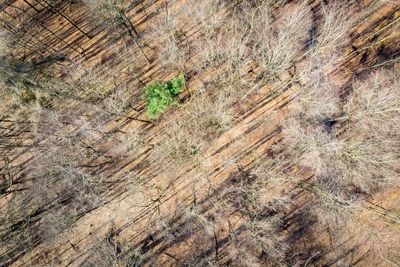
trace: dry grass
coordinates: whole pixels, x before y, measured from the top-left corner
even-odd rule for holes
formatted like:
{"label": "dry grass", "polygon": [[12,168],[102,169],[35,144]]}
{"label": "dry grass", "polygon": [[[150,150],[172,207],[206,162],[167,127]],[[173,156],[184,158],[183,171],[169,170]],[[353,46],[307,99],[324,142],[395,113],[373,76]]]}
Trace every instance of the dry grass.
{"label": "dry grass", "polygon": [[134,155],[136,155],[144,148],[148,146],[145,134],[141,131],[136,129],[131,129],[126,131],[122,131],[113,135],[111,139],[111,146],[107,153],[113,157],[124,157]]}
{"label": "dry grass", "polygon": [[162,135],[162,137],[165,137],[165,140],[160,138],[160,144],[156,148],[156,155],[162,158],[164,157],[170,160],[175,164],[180,165],[187,162],[189,160],[195,158],[199,153],[203,145],[203,143],[200,136],[191,130],[187,128],[187,121],[176,121],[169,125],[167,132]]}
{"label": "dry grass", "polygon": [[191,159],[196,159],[204,149],[208,142],[218,136],[229,128],[234,119],[231,107],[232,102],[235,98],[228,92],[221,91],[214,94],[210,92],[203,91],[194,96],[192,100],[180,108],[183,114],[169,125],[160,136],[160,143],[157,147],[157,155],[164,157],[178,165],[185,163]]}
{"label": "dry grass", "polygon": [[127,117],[132,103],[133,102],[130,89],[126,87],[122,87],[124,88],[116,88],[116,90],[110,94],[104,99],[102,104],[99,108],[108,113],[112,116],[119,117]]}

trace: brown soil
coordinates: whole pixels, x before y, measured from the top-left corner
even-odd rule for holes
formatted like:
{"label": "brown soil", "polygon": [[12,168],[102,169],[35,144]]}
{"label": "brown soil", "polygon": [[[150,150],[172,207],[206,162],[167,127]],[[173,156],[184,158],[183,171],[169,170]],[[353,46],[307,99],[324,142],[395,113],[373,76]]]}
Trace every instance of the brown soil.
{"label": "brown soil", "polygon": [[[238,210],[229,214],[219,214],[218,204],[233,175],[242,169],[247,170],[253,162],[265,155],[281,138],[280,121],[288,115],[287,106],[296,96],[296,91],[301,83],[292,80],[306,58],[300,54],[295,65],[279,77],[279,81],[268,85],[250,95],[235,111],[234,124],[225,132],[210,142],[197,158],[180,166],[170,166],[152,159],[153,148],[161,141],[153,138],[171,123],[176,116],[181,116],[182,107],[173,108],[156,123],[146,122],[145,101],[141,99],[142,89],[137,87],[132,89],[138,97],[129,116],[141,120],[123,119],[109,122],[103,132],[112,132],[118,129],[124,131],[135,129],[144,129],[149,141],[137,154],[107,162],[105,156],[90,164],[102,164],[101,169],[111,180],[127,172],[140,174],[140,177],[146,177],[146,182],[136,186],[129,181],[116,179],[105,194],[110,198],[108,202],[85,215],[74,223],[73,227],[61,233],[53,242],[39,245],[31,252],[14,262],[12,266],[43,266],[47,260],[56,259],[56,266],[78,266],[85,262],[93,246],[113,228],[116,233],[115,240],[124,246],[135,248],[151,247],[153,258],[144,265],[181,266],[190,247],[210,246],[211,254],[215,253],[213,239],[219,242],[216,258],[221,265],[228,264],[226,255],[230,252],[232,246],[228,241],[232,231],[240,232],[245,220]],[[49,31],[39,26],[29,27],[29,33],[34,36],[37,44],[45,43],[52,48],[39,57],[24,49],[15,48],[14,54],[24,54],[31,62],[50,55],[50,51],[62,52],[72,61],[92,70],[100,76],[106,71],[108,79],[117,84],[138,85],[129,73],[132,60],[139,69],[137,79],[144,83],[156,80],[166,80],[175,74],[164,70],[157,60],[157,40],[146,39],[145,33],[156,18],[155,11],[164,5],[163,1],[133,1],[129,15],[139,33],[143,33],[142,41],[147,55],[154,61],[148,66],[138,50],[128,39],[115,32],[111,32],[89,14],[88,10],[80,4],[71,4],[67,1],[58,8],[93,38],[88,38],[59,15],[44,9],[37,0],[18,0],[1,7],[0,19],[21,28],[31,18],[39,18]],[[400,22],[400,1],[392,1],[386,4],[381,1],[362,1],[365,15],[351,31],[352,42],[341,56],[340,64],[331,74],[341,85],[345,85],[352,79],[385,62],[398,53],[400,48],[400,33],[392,28]],[[296,232],[299,236],[292,239],[297,249],[305,251],[324,246],[324,255],[315,255],[323,259],[325,266],[373,266],[391,266],[376,255],[362,247],[352,248],[351,244],[357,237],[341,245],[330,238],[329,227],[309,223],[309,229],[300,229],[303,224],[312,219],[311,198],[302,187],[292,188],[274,188],[267,201],[273,201],[273,196],[290,195],[291,201],[281,215],[286,223],[283,233],[288,236]],[[184,218],[175,218],[174,214],[195,205],[206,216],[221,216],[223,222],[215,226],[216,236],[207,237],[195,233],[172,241],[166,237],[166,231],[155,231],[150,225],[164,220],[176,227],[184,228],[187,223]],[[358,219],[399,230],[399,189],[394,189],[384,195],[371,196],[357,214]],[[8,155],[10,165],[24,169],[35,154],[28,148],[14,148]],[[31,128],[23,124],[12,124],[12,129],[7,132],[17,134],[28,144],[32,144]],[[188,94],[196,92],[201,77],[193,73],[189,78],[188,89],[181,97],[183,103],[189,98]],[[190,40],[196,40],[199,29],[187,29],[181,25]],[[107,151],[109,144],[105,142],[96,144],[103,151]],[[184,1],[176,1],[170,10],[184,6]],[[78,103],[59,104],[65,109],[74,108]],[[310,1],[309,5],[317,9],[320,1]],[[2,127],[10,129],[10,123],[1,122]],[[4,206],[8,198],[1,198],[0,205]],[[387,222],[391,216],[396,223]],[[68,65],[70,61],[63,61],[62,65]]]}

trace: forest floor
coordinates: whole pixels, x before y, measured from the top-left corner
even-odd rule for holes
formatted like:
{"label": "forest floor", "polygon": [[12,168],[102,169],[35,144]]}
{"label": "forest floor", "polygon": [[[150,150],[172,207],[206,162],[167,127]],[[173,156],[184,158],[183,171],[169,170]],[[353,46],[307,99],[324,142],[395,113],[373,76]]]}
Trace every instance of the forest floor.
{"label": "forest floor", "polygon": [[[253,163],[265,157],[282,138],[280,123],[289,113],[288,107],[305,81],[296,78],[307,59],[305,52],[298,56],[293,66],[280,74],[278,79],[249,94],[235,107],[230,115],[234,119],[227,130],[211,138],[194,158],[177,163],[166,162],[158,156],[157,148],[167,137],[162,135],[184,111],[184,107],[197,92],[208,74],[199,74],[190,67],[202,54],[190,56],[186,88],[180,96],[179,105],[171,109],[155,122],[149,121],[145,112],[146,102],[143,96],[143,84],[158,80],[167,80],[177,73],[166,70],[156,57],[162,43],[151,30],[156,24],[159,15],[165,8],[164,0],[131,1],[129,17],[140,36],[140,41],[152,64],[148,64],[131,39],[107,28],[81,4],[67,1],[57,8],[79,26],[83,33],[58,14],[45,9],[37,0],[8,1],[8,7],[2,7],[0,18],[20,28],[30,18],[38,18],[49,30],[44,30],[40,24],[29,27],[28,33],[37,44],[43,43],[50,48],[41,55],[31,54],[28,49],[15,47],[15,53],[34,63],[61,53],[68,59],[56,63],[53,68],[62,70],[80,65],[80,71],[89,69],[99,79],[116,87],[128,88],[134,100],[127,115],[105,123],[100,131],[110,136],[93,143],[94,148],[105,153],[88,163],[90,172],[102,174],[108,181],[108,189],[103,193],[108,201],[79,218],[69,229],[62,232],[51,242],[41,244],[14,262],[11,266],[42,266],[52,263],[58,266],[79,266],[85,262],[98,242],[111,234],[111,242],[118,246],[132,248],[144,252],[151,251],[151,256],[143,262],[150,266],[181,266],[190,256],[201,252],[200,258],[213,258],[219,264],[229,264],[228,256],[233,252],[232,235],[245,236],[249,234],[243,228],[247,218],[239,211],[232,211],[224,206],[228,198],[227,193],[237,177],[249,171]],[[274,211],[275,200],[284,195],[290,200],[278,212],[284,226],[280,234],[290,240],[293,249],[305,252],[298,257],[308,257],[311,266],[315,257],[326,266],[371,266],[373,262],[380,266],[386,266],[377,255],[368,251],[368,245],[353,247],[363,238],[350,228],[347,240],[332,240],[330,227],[313,223],[312,197],[299,182],[296,187],[285,185],[267,188],[264,197]],[[334,67],[330,75],[344,87],[352,80],[398,56],[400,49],[400,34],[393,27],[400,22],[400,1],[385,1],[364,0],[362,6],[364,15],[351,30],[351,41],[340,56],[340,64]],[[394,227],[399,231],[399,224],[392,226],[382,214],[397,216],[400,206],[400,190],[396,188],[381,195],[371,195],[355,215],[368,226]],[[39,141],[33,136],[34,125],[1,121],[2,134],[17,135],[25,145],[7,152],[8,165],[22,173],[35,158],[34,144],[46,144],[46,138]],[[144,133],[144,144],[132,153],[121,153],[130,150],[129,144],[116,141],[115,136],[136,131]],[[194,44],[201,33],[201,26],[189,28],[189,24],[180,26],[187,43]],[[56,105],[58,110],[80,110],[80,102],[68,101]],[[256,65],[249,64],[245,68],[250,80],[258,71]],[[185,1],[181,0],[168,7],[171,13],[185,6]],[[318,13],[319,0],[307,2]],[[91,116],[93,110],[82,108],[81,116]],[[209,234],[196,230],[200,222]],[[3,206],[8,201],[7,197],[0,200]],[[346,16],[358,16],[350,12]],[[208,218],[204,223],[201,218]]]}

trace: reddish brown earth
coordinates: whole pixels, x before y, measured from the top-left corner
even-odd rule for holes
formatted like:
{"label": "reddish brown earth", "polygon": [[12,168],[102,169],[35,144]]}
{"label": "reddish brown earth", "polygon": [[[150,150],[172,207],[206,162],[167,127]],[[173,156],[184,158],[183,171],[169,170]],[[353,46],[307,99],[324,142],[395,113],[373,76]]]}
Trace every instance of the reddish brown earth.
{"label": "reddish brown earth", "polygon": [[[103,131],[142,129],[146,132],[146,145],[134,155],[123,156],[109,163],[104,155],[91,164],[101,164],[100,170],[113,181],[105,194],[110,197],[107,203],[84,215],[67,231],[62,232],[53,242],[39,245],[32,251],[14,262],[12,266],[43,266],[54,258],[56,266],[80,266],[91,253],[90,248],[108,233],[111,226],[115,231],[115,241],[125,246],[140,248],[147,242],[154,256],[144,265],[174,266],[181,265],[193,246],[209,246],[214,254],[213,238],[219,242],[216,258],[218,263],[224,264],[231,249],[229,239],[232,231],[239,232],[245,220],[239,211],[221,215],[219,205],[224,205],[223,192],[229,185],[231,176],[241,169],[247,170],[253,162],[264,155],[281,139],[280,122],[288,113],[287,106],[296,96],[296,91],[303,81],[292,81],[305,59],[305,55],[299,55],[297,61],[291,69],[280,76],[280,80],[270,84],[253,93],[235,109],[234,122],[228,130],[210,141],[198,157],[180,166],[160,162],[153,156],[155,147],[161,140],[154,138],[185,110],[180,106],[173,108],[156,123],[146,122],[145,101],[141,98],[142,89],[129,73],[132,64],[139,69],[138,79],[144,83],[156,80],[165,80],[175,75],[164,70],[156,59],[159,48],[157,39],[148,39],[145,33],[156,18],[155,12],[164,5],[163,1],[133,1],[129,15],[138,32],[143,34],[142,41],[147,55],[154,61],[148,66],[136,47],[127,38],[108,32],[100,22],[90,17],[87,9],[80,4],[70,4],[66,2],[59,9],[93,38],[88,38],[60,16],[47,11],[33,0],[18,0],[1,7],[1,19],[20,27],[30,18],[39,18],[57,37],[38,26],[30,27],[29,32],[37,42],[49,45],[52,50],[65,53],[70,60],[117,84],[128,84],[137,98],[129,116],[143,121],[125,118],[108,122]],[[346,84],[356,76],[387,61],[392,55],[398,55],[400,46],[400,32],[393,27],[400,22],[400,1],[385,2],[365,1],[356,26],[351,29],[351,44],[340,57],[340,63],[330,74],[342,84]],[[352,242],[357,243],[357,235],[342,243],[330,239],[329,227],[310,224],[309,229],[295,239],[293,244],[299,250],[308,250],[318,246],[324,246],[324,255],[319,255],[328,266],[373,266],[390,266],[373,253],[362,247],[352,248]],[[380,225],[399,231],[399,202],[400,192],[398,188],[383,195],[372,196],[356,213],[359,220],[369,227]],[[165,231],[158,231],[151,225],[164,220],[175,227],[185,227],[185,218],[173,217],[180,210],[195,205],[201,214],[219,217],[212,237],[205,237],[200,233],[169,240]],[[281,214],[287,224],[281,235],[289,235],[299,230],[307,221],[296,216],[313,217],[308,205],[311,198],[302,186],[282,188],[271,188],[266,197],[270,200],[284,194],[290,196],[291,202]],[[24,168],[35,155],[29,148],[15,148],[7,154],[10,165]],[[3,128],[13,127],[11,133],[17,133],[27,145],[32,143],[32,126],[1,122]],[[188,100],[188,92],[195,93],[200,83],[200,76],[193,73],[189,75],[187,90],[181,95],[182,103]],[[130,180],[118,180],[125,173],[135,173],[147,181],[135,187]],[[181,26],[189,40],[196,40],[200,30]],[[37,55],[31,55],[27,50],[16,48],[15,53],[24,55],[31,60],[36,60]],[[73,110],[79,103],[60,103],[60,107]],[[107,152],[110,143],[100,142],[95,147]],[[170,10],[185,5],[184,1],[176,1]],[[318,10],[319,1],[309,1],[309,5]],[[5,205],[7,198],[1,198],[1,204]],[[202,55],[193,55],[192,62]],[[62,65],[68,65],[70,61],[63,61]],[[353,229],[348,229],[350,238]],[[17,17],[11,20],[10,15]]]}

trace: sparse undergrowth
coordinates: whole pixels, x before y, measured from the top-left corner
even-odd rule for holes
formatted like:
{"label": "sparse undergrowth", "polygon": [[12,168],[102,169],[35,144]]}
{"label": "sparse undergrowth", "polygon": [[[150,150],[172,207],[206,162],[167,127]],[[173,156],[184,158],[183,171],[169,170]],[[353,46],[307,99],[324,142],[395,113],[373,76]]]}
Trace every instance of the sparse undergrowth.
{"label": "sparse undergrowth", "polygon": [[[86,0],[62,2],[82,12],[78,23],[74,23],[74,14],[54,0],[42,1],[35,6],[66,23],[52,37],[67,29],[77,30],[80,38],[64,38],[63,45],[83,58],[77,60],[69,54],[53,55],[63,50],[39,34],[41,30],[53,31],[46,27],[47,21],[34,19],[37,36],[16,37],[28,34],[27,29],[9,28],[2,19],[31,5],[9,6],[1,15],[0,26],[14,36],[11,42],[2,43],[0,68],[2,106],[0,120],[0,175],[0,266],[26,261],[35,266],[74,264],[85,266],[222,266],[287,266],[358,265],[375,258],[399,266],[400,239],[396,230],[400,209],[388,206],[389,197],[378,204],[377,199],[397,192],[400,185],[399,165],[400,99],[399,87],[400,67],[392,61],[372,66],[372,49],[366,50],[367,62],[354,66],[346,59],[359,54],[356,22],[369,22],[369,14],[358,1],[243,1],[197,0],[165,1]],[[374,47],[392,26],[389,15],[377,34],[364,44]],[[184,73],[190,77],[189,94],[179,98],[187,81]],[[371,9],[381,6],[391,9],[387,1],[375,1]],[[14,48],[17,41],[25,42],[24,52]],[[182,73],[162,83],[159,77],[171,77],[172,73]],[[179,106],[168,116],[161,116],[173,106]],[[99,43],[95,35],[104,30],[105,34]],[[40,50],[25,52],[34,45],[40,44]],[[27,16],[36,16],[40,13],[33,9]],[[347,63],[355,68],[348,73]],[[147,79],[157,80],[146,85]]]}

